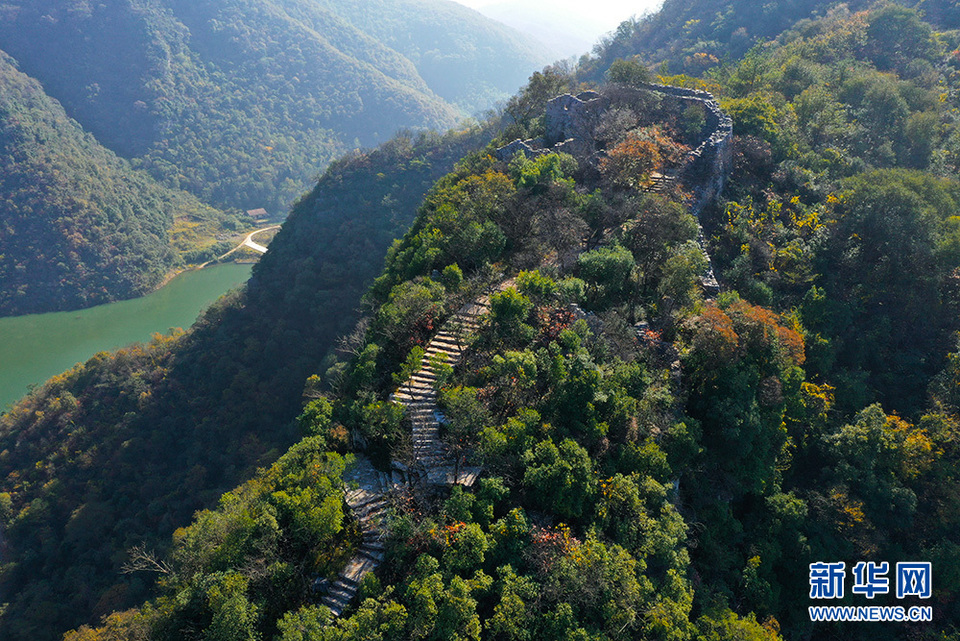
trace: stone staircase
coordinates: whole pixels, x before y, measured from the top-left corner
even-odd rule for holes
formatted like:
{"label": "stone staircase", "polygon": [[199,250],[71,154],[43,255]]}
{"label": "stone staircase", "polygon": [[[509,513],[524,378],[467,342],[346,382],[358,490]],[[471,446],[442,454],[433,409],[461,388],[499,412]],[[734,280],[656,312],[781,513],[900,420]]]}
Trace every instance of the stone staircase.
{"label": "stone staircase", "polygon": [[459,484],[471,486],[480,472],[480,468],[460,466],[446,444],[440,438],[440,424],[443,417],[437,406],[437,395],[434,385],[437,378],[437,373],[431,361],[436,358],[453,367],[459,362],[468,345],[468,337],[479,330],[482,317],[489,312],[490,295],[508,288],[513,281],[507,281],[499,285],[492,291],[465,305],[441,327],[426,348],[423,365],[391,396],[391,400],[404,405],[413,425],[413,453],[417,464],[425,473],[428,483],[440,485]]}
{"label": "stone staircase", "polygon": [[[481,471],[479,467],[459,467],[439,435],[441,414],[437,406],[437,395],[433,386],[438,374],[430,361],[436,357],[452,367],[458,363],[467,347],[467,338],[480,329],[481,317],[488,313],[491,295],[512,285],[512,281],[506,281],[478,299],[465,305],[444,324],[428,345],[422,366],[391,396],[391,400],[405,405],[413,424],[413,443],[415,460],[431,484],[455,484],[472,485]],[[389,494],[407,485],[409,480],[400,471],[388,475],[375,469],[365,457],[357,455],[355,462],[343,475],[346,485],[345,500],[355,517],[360,521],[363,540],[357,554],[347,563],[335,582],[326,587],[320,602],[331,610],[334,616],[340,616],[356,595],[363,577],[375,569],[383,559],[384,513],[389,503]]]}
{"label": "stone staircase", "polygon": [[362,533],[362,543],[357,553],[346,565],[335,582],[329,586],[321,599],[321,604],[329,608],[335,616],[339,616],[355,596],[362,578],[376,568],[383,559],[384,549],[382,542],[385,512],[389,504],[388,493],[404,485],[404,479],[396,474],[390,475],[377,471],[366,458],[358,455],[354,463],[344,474],[344,480],[347,485],[345,499],[355,517],[360,521]]}
{"label": "stone staircase", "polygon": [[650,174],[650,184],[642,188],[642,191],[648,193],[666,193],[670,191],[677,182],[677,177],[673,175],[666,175],[655,172]]}

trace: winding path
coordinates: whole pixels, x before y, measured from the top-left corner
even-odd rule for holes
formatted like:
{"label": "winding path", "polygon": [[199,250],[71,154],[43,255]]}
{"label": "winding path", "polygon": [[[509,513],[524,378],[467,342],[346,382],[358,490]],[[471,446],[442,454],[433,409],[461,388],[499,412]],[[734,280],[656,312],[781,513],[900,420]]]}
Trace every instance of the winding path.
{"label": "winding path", "polygon": [[216,258],[199,265],[196,269],[203,269],[208,265],[222,260],[237,251],[244,247],[248,247],[260,253],[266,253],[267,247],[253,241],[253,237],[259,234],[278,229],[282,226],[278,224],[255,230],[249,233],[237,246]]}
{"label": "winding path", "polygon": [[[416,465],[430,484],[473,484],[481,470],[476,467],[459,467],[458,462],[440,438],[436,390],[433,386],[438,374],[429,359],[438,355],[446,364],[453,365],[459,362],[471,336],[480,328],[481,317],[488,312],[490,296],[512,284],[512,280],[500,284],[476,300],[465,305],[444,324],[428,345],[424,359],[426,364],[420,368],[391,396],[392,400],[405,406],[413,424],[413,442]],[[334,583],[327,588],[320,601],[336,616],[340,616],[356,595],[363,577],[374,570],[384,558],[383,529],[390,494],[408,484],[410,479],[400,472],[388,474],[378,471],[363,455],[356,455],[356,460],[344,474],[346,502],[361,525],[362,543],[357,553],[346,565]]]}

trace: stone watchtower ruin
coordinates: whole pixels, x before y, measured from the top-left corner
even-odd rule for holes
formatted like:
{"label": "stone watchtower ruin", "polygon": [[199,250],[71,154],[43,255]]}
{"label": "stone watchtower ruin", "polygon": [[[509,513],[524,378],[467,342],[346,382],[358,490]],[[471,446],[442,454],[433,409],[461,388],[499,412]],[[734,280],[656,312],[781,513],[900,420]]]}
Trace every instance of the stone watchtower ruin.
{"label": "stone watchtower ruin", "polygon": [[[679,114],[693,105],[702,106],[704,114],[704,122],[697,146],[689,152],[681,167],[673,175],[662,177],[669,182],[676,182],[690,197],[688,204],[690,212],[698,219],[704,207],[721,193],[732,164],[732,146],[733,128],[731,118],[721,110],[713,95],[708,92],[656,84],[645,84],[638,87],[614,86],[618,101],[643,105],[652,93],[658,98],[660,110]],[[540,139],[516,140],[497,150],[496,158],[507,161],[519,151],[530,158],[550,153],[564,152],[596,166],[606,153],[598,144],[597,133],[603,116],[611,106],[611,98],[604,92],[586,91],[576,95],[566,94],[555,97],[546,104],[544,134]],[[718,286],[711,266],[702,279],[707,292],[717,292]],[[701,247],[710,259],[703,246],[701,231]]]}

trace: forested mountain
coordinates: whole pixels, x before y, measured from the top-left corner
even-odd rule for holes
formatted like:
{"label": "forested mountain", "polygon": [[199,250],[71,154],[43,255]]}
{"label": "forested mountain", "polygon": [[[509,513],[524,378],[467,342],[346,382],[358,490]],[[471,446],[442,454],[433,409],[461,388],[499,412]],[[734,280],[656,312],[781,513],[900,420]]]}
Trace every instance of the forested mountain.
{"label": "forested mountain", "polygon": [[[537,75],[510,104],[499,141],[467,157],[431,188],[413,226],[392,248],[369,294],[370,320],[327,371],[328,393],[308,401],[298,423],[306,436],[282,461],[232,492],[176,535],[157,599],[67,635],[73,641],[140,635],[157,640],[231,633],[227,638],[333,639],[950,639],[956,636],[960,433],[954,336],[958,328],[960,255],[955,250],[960,188],[955,164],[955,34],[936,34],[916,13],[894,5],[803,22],[773,43],[702,78],[674,77],[661,80],[711,89],[734,123],[726,186],[699,214],[706,233],[702,245],[688,196],[717,183],[701,169],[658,183],[653,174],[673,175],[688,149],[717,126],[702,104],[676,102],[634,86],[649,73],[635,62],[617,61],[595,95],[594,147],[563,146],[573,152],[494,157],[498,144],[545,135],[544,101],[576,81],[553,69]],[[812,624],[808,614],[811,562],[874,563],[930,560],[935,572],[930,600],[867,599],[847,591],[844,605],[930,605],[934,621],[921,624]],[[380,558],[367,539],[375,499],[337,501],[343,452],[358,449],[383,469],[429,470],[452,451],[451,466],[484,470],[473,487],[423,483],[378,498],[389,503],[379,566],[357,586],[336,578],[350,558]],[[492,288],[485,311],[454,339],[445,322]],[[421,412],[443,413],[431,446],[423,444]],[[719,294],[702,289],[707,249],[720,282]],[[463,354],[456,369],[444,364],[443,351]]]}
{"label": "forested mountain", "polygon": [[350,0],[316,0],[316,4],[326,8],[413,62],[419,74],[434,92],[470,115],[489,109],[496,101],[506,99],[524,84],[535,63],[537,68],[554,60],[538,43],[455,2],[426,0],[376,0],[361,3]]}
{"label": "forested mountain", "polygon": [[[146,173],[138,171],[99,144],[65,113],[59,103],[47,96],[38,82],[18,71],[13,61],[0,51],[0,215],[0,315],[79,308],[147,293],[158,285],[172,268],[197,258],[213,240],[212,235],[198,239],[188,238],[190,228],[224,229],[240,222],[203,204],[189,194],[161,186]],[[175,235],[181,242],[170,242]]]}
{"label": "forested mountain", "polygon": [[[151,582],[149,576],[121,575],[126,549],[141,544],[163,551],[176,528],[187,523],[193,511],[214,505],[219,495],[250,476],[258,465],[270,463],[298,438],[292,422],[300,411],[305,378],[321,369],[337,335],[348,332],[357,321],[360,296],[379,270],[388,244],[408,227],[425,190],[460,157],[493,135],[478,128],[443,136],[405,134],[369,153],[356,154],[333,163],[311,193],[300,200],[257,267],[247,289],[217,303],[184,336],[159,338],[149,346],[101,355],[54,379],[0,418],[0,473],[7,498],[3,520],[3,568],[0,577],[0,603],[9,603],[0,621],[0,637],[7,639],[58,639],[65,630],[145,599]],[[30,503],[29,515],[21,511],[23,501]]]}
{"label": "forested mountain", "polygon": [[[587,59],[572,75],[555,68],[536,73],[488,130],[406,139],[333,165],[291,217],[244,292],[218,304],[186,335],[94,360],[46,384],[0,420],[4,559],[0,634],[15,639],[51,638],[72,622],[119,610],[68,635],[68,639],[564,639],[954,639],[959,618],[960,377],[957,366],[960,182],[957,161],[960,33],[935,30],[911,9],[881,4],[861,13],[841,6],[793,28],[700,76],[663,76],[660,81],[710,90],[734,122],[725,184],[701,212],[690,208],[718,176],[689,169],[690,149],[721,131],[706,102],[674,101],[642,84],[651,72],[635,60]],[[933,562],[931,599],[847,596],[840,605],[930,605],[934,621],[920,624],[811,624],[810,562]],[[456,469],[483,469],[471,487],[428,484],[346,506],[341,482],[352,451],[408,471],[453,451]],[[497,157],[498,145],[546,135],[545,102],[597,76],[592,147]],[[353,325],[356,297],[390,234],[405,226],[428,183],[446,171],[428,192],[410,229],[393,247],[366,298],[364,319],[322,363],[333,333]],[[330,584],[351,557],[382,549],[381,563],[338,617],[320,602],[336,603],[346,582]],[[428,457],[416,446],[411,419],[425,412],[438,424]],[[370,546],[367,517],[382,498],[389,506],[379,549]],[[192,508],[203,506],[192,524],[174,532],[169,553],[148,553]],[[302,390],[307,403],[295,425],[304,437],[273,465],[247,476],[298,438],[291,422]],[[113,574],[129,550],[146,539],[128,581]],[[146,590],[147,568],[161,576],[154,599],[122,612]],[[469,326],[458,311],[478,299],[485,309]],[[708,263],[720,281],[719,292],[702,288]],[[457,368],[443,364],[443,349],[463,355]],[[750,17],[753,3],[732,3],[733,15]],[[211,494],[244,480],[216,505]],[[353,278],[341,293],[340,272]]]}
{"label": "forested mountain", "polygon": [[[172,0],[92,2],[6,2],[0,9],[0,47],[17,60],[3,59],[5,145],[5,228],[0,244],[0,315],[81,307],[142,294],[156,286],[183,257],[189,263],[207,261],[216,238],[242,225],[177,190],[221,208],[265,209],[280,216],[329,162],[349,149],[377,144],[404,127],[442,129],[517,89],[529,71],[544,61],[514,33],[462,7],[446,2],[353,3],[320,3],[309,0],[232,0],[228,2],[183,2]],[[113,189],[110,175],[127,166],[80,132],[77,122],[99,142],[146,173],[131,173]],[[58,130],[36,135],[23,132],[41,122]],[[24,92],[27,74],[36,88]],[[161,190],[146,174],[173,190]],[[38,115],[44,110],[57,110],[55,117]],[[68,121],[57,101],[76,122]]]}
{"label": "forested mountain", "polygon": [[[759,4],[734,0],[665,0],[660,11],[650,16],[626,21],[594,47],[593,55],[581,61],[580,73],[597,81],[615,59],[636,56],[648,64],[666,65],[662,73],[700,75],[723,62],[733,63],[757,43],[772,40],[799,22],[824,16],[840,4],[829,0],[784,0]],[[960,10],[952,0],[908,0],[897,4],[918,9],[933,26],[950,29],[960,28]],[[863,10],[875,3],[859,0],[842,3],[848,10]]]}
{"label": "forested mountain", "polygon": [[[449,2],[387,3],[372,9],[368,3],[320,3],[309,0],[243,0],[215,1],[146,0],[93,2],[40,1],[6,3],[0,10],[0,47],[19,61],[22,71],[42,81],[47,91],[106,146],[129,158],[166,183],[188,190],[210,204],[284,211],[328,162],[348,149],[381,143],[401,127],[440,128],[452,125],[460,115],[444,98],[476,109],[515,89],[540,60],[507,29]],[[431,85],[440,74],[459,78],[460,86]],[[372,18],[359,25],[360,15]]]}

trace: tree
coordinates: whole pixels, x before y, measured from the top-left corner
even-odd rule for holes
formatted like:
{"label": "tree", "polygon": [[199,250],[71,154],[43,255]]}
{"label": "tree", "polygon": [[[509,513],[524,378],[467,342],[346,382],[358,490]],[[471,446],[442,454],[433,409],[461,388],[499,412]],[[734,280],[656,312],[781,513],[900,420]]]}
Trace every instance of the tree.
{"label": "tree", "polygon": [[491,316],[491,324],[496,338],[507,343],[524,343],[533,338],[533,327],[526,322],[533,310],[533,305],[531,301],[512,286],[503,291],[493,295],[490,300]]}
{"label": "tree", "polygon": [[564,518],[578,518],[588,513],[594,496],[596,483],[593,474],[593,466],[588,452],[574,441],[570,439],[563,440],[559,447],[549,438],[538,444],[524,455],[524,462],[526,469],[523,482],[531,502]]}
{"label": "tree", "polygon": [[560,65],[553,65],[531,75],[527,84],[520,92],[509,100],[504,108],[504,112],[515,127],[507,129],[507,135],[519,138],[527,138],[533,133],[531,127],[536,116],[542,113],[547,102],[562,92],[570,81],[569,71]]}
{"label": "tree", "polygon": [[652,73],[636,59],[618,59],[612,62],[607,72],[607,78],[612,82],[637,87],[652,81]]}
{"label": "tree", "polygon": [[913,171],[881,169],[847,181],[847,189],[835,203],[836,224],[829,227],[829,236],[814,262],[825,297],[819,304],[812,295],[802,310],[806,325],[826,336],[832,336],[836,371],[831,373],[838,386],[838,403],[849,412],[881,397],[890,408],[906,413],[920,405],[929,379],[933,376],[949,332],[957,326],[956,319],[943,312],[955,305],[957,294],[946,286],[951,272],[960,265],[960,257],[952,251],[946,212],[956,211],[960,185]]}
{"label": "tree", "polygon": [[633,256],[629,250],[617,245],[584,252],[578,259],[579,276],[592,285],[589,297],[593,306],[601,308],[621,299],[627,293],[632,280],[635,263]]}

